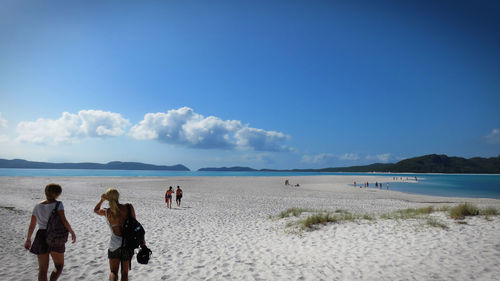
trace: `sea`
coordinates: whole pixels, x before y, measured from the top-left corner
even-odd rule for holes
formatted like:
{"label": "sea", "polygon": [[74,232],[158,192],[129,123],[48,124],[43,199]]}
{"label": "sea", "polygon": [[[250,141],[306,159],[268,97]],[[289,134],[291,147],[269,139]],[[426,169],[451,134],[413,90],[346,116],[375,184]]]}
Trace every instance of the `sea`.
{"label": "sea", "polygon": [[[22,169],[0,168],[0,176],[39,177],[156,177],[194,177],[198,176],[213,177],[234,177],[257,176],[277,177],[308,176],[339,175],[356,176],[376,176],[403,179],[402,183],[394,180],[382,182],[384,190],[389,183],[389,189],[407,193],[449,197],[491,198],[500,199],[500,175],[470,174],[417,174],[395,173],[347,173],[341,172],[337,173],[311,172],[263,172],[259,171],[249,172],[212,172],[190,171],[163,171],[141,170],[101,170],[79,169]],[[375,182],[371,182],[369,188],[375,188]]]}

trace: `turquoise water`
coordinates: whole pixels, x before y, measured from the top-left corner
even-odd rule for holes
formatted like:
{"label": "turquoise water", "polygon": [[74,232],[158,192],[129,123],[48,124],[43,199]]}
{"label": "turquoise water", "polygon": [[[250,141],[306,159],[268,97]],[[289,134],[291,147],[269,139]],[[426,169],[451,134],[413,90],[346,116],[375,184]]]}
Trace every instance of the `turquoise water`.
{"label": "turquoise water", "polygon": [[[411,181],[407,182],[402,182],[388,181],[391,190],[395,190],[407,193],[452,197],[496,198],[500,200],[500,175],[464,175],[450,174],[446,175],[440,174],[401,174],[369,173],[334,173],[292,172],[208,172],[186,171],[159,171],[137,170],[88,170],[66,169],[0,169],[0,176],[24,176],[31,177],[44,176],[55,177],[59,176],[64,177],[92,176],[101,177],[169,177],[180,176],[184,177],[189,176],[217,176],[221,177],[230,176],[236,177],[241,176],[274,176],[278,177],[305,176],[333,175],[399,177],[414,179],[417,175],[418,182]],[[375,183],[370,183],[370,187],[373,188]],[[384,182],[384,189],[387,182]]]}

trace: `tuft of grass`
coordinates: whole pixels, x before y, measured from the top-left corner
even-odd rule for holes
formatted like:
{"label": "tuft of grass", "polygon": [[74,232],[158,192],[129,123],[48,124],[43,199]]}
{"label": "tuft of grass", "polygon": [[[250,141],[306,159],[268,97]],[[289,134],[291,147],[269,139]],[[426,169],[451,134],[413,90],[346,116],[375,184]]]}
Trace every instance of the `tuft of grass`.
{"label": "tuft of grass", "polygon": [[442,212],[448,212],[451,207],[448,205],[444,205],[446,206],[443,206],[437,209],[437,211]]}
{"label": "tuft of grass", "polygon": [[435,218],[431,217],[430,217],[428,218],[427,219],[427,223],[429,226],[441,228],[447,231],[448,227],[446,224],[439,220]]}
{"label": "tuft of grass", "polygon": [[286,210],[281,212],[277,217],[284,218],[292,216],[298,217],[299,216],[304,212],[309,212],[312,210],[301,208],[290,208]]}
{"label": "tuft of grass", "polygon": [[476,216],[480,214],[480,209],[475,206],[469,203],[463,203],[449,209],[449,214],[448,214],[450,218],[458,220],[459,219],[463,219],[467,216]]}
{"label": "tuft of grass", "polygon": [[492,207],[488,207],[486,208],[478,210],[480,215],[489,216],[495,216],[499,215],[499,211],[496,208]]}
{"label": "tuft of grass", "polygon": [[466,225],[469,223],[466,221],[456,221],[457,224],[461,224]]}
{"label": "tuft of grass", "polygon": [[427,215],[436,211],[433,206],[427,206],[429,207],[414,208],[410,208],[406,209],[398,210],[395,212],[381,215],[381,218],[386,219],[412,219],[421,218]]}
{"label": "tuft of grass", "polygon": [[353,221],[359,218],[359,217],[352,214],[346,211],[341,213],[333,213],[329,212],[323,213],[318,213],[311,215],[304,219],[298,221],[296,225],[299,225],[301,229],[315,229],[319,227],[317,226],[324,225],[328,223],[339,223],[347,221]]}
{"label": "tuft of grass", "polygon": [[362,217],[362,219],[371,221],[375,220],[375,217],[372,216],[368,214],[363,214]]}

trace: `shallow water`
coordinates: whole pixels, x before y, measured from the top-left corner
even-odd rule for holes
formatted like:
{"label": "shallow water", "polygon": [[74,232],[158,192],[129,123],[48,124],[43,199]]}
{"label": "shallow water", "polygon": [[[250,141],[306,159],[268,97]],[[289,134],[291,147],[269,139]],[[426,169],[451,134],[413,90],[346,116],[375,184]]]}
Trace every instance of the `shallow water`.
{"label": "shallow water", "polygon": [[[185,171],[161,171],[139,170],[99,170],[77,169],[0,169],[0,176],[55,177],[59,176],[64,177],[166,177],[232,177],[259,176],[274,177],[313,176],[329,175],[368,176],[379,176],[384,177],[391,176],[398,179],[388,182],[383,182],[383,189],[386,189],[388,183],[389,189],[408,193],[452,197],[494,198],[500,200],[500,175],[455,174],[398,174],[376,173],[329,173],[307,172],[211,172]],[[370,182],[370,188],[375,188],[375,182]]]}

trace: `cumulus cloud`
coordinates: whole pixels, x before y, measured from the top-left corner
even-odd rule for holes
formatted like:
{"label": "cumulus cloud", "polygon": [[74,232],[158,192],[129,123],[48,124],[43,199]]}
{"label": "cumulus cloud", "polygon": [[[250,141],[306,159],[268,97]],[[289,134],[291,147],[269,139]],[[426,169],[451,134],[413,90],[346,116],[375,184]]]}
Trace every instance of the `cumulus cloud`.
{"label": "cumulus cloud", "polygon": [[251,149],[261,151],[276,151],[287,150],[282,142],[290,138],[282,133],[249,127],[236,120],[223,120],[213,116],[206,117],[194,112],[190,107],[182,107],[182,108],[170,110],[166,113],[161,112],[157,113],[150,113],[146,114],[143,120],[131,128],[129,135],[136,139],[147,140],[152,139],[171,144],[184,145],[190,147],[208,149],[216,148],[219,149],[231,149],[238,148]]}
{"label": "cumulus cloud", "polygon": [[487,142],[493,144],[500,144],[500,129],[496,129],[496,128],[492,130],[492,132],[485,137]]}
{"label": "cumulus cloud", "polygon": [[7,120],[2,117],[2,113],[0,111],[0,129],[7,128]]}
{"label": "cumulus cloud", "polygon": [[71,143],[85,137],[97,137],[118,136],[123,134],[126,127],[129,126],[130,122],[117,113],[100,111],[101,110],[83,110],[75,114],[64,112],[60,118],[55,120],[41,118],[31,122],[20,122],[17,126],[17,131],[19,135],[17,140],[22,142],[41,143],[48,144]]}
{"label": "cumulus cloud", "polygon": [[374,160],[379,161],[383,163],[384,163],[388,162],[391,156],[391,154],[390,153],[386,153],[384,154],[373,155],[369,155],[365,158],[368,160]]}
{"label": "cumulus cloud", "polygon": [[261,151],[283,151],[288,150],[286,146],[282,145],[282,142],[289,139],[289,136],[279,132],[271,131],[267,131],[260,129],[246,127],[241,129],[236,132],[235,137],[237,140],[237,145],[241,147],[249,147]]}

